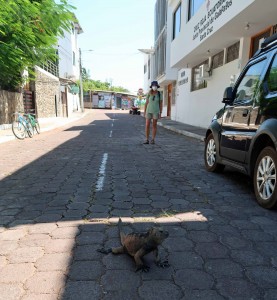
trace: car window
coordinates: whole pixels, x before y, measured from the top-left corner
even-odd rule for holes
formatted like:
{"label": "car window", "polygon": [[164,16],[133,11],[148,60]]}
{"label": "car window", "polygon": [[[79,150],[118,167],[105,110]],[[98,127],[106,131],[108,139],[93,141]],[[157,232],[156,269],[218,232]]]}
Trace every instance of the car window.
{"label": "car window", "polygon": [[262,72],[266,62],[266,60],[262,60],[262,61],[250,66],[247,70],[242,79],[240,83],[236,89],[236,95],[234,101],[234,105],[248,105],[252,103],[253,103],[253,97],[259,85]]}
{"label": "car window", "polygon": [[277,55],[275,55],[275,56],[269,71],[267,80],[267,84],[269,92],[277,92]]}

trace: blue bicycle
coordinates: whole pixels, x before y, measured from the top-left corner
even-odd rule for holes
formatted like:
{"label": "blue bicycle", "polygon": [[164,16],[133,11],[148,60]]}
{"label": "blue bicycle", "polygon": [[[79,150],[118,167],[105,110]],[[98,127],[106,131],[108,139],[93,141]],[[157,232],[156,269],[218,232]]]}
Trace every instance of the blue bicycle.
{"label": "blue bicycle", "polygon": [[16,111],[13,115],[15,116],[15,119],[12,124],[12,130],[15,137],[22,140],[28,135],[30,138],[33,137],[34,133],[34,129],[29,119],[25,117],[23,113],[17,112]]}

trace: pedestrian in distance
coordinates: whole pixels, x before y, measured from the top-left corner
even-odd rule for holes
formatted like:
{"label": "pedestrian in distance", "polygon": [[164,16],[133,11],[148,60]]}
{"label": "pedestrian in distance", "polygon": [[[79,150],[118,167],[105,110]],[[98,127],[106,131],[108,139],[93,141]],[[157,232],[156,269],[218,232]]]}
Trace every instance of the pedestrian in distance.
{"label": "pedestrian in distance", "polygon": [[[146,101],[145,105],[144,114],[146,121],[145,131],[146,139],[144,143],[145,144],[155,144],[155,139],[157,132],[157,122],[160,117],[161,117],[162,109],[162,100],[163,102],[162,96],[159,90],[157,89],[160,87],[157,81],[152,81],[151,85],[150,86],[150,90],[148,93],[146,97]],[[150,142],[149,141],[150,129],[151,119],[152,121],[152,138]]]}

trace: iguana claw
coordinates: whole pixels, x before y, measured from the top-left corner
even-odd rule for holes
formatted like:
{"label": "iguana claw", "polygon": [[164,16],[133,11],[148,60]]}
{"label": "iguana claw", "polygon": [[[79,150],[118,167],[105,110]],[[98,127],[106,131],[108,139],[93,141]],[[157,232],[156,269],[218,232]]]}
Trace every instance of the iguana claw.
{"label": "iguana claw", "polygon": [[112,251],[112,249],[111,248],[105,249],[106,248],[101,248],[96,250],[99,252],[105,254],[111,253]]}
{"label": "iguana claw", "polygon": [[168,262],[168,260],[166,260],[162,262],[158,262],[157,265],[158,266],[164,268],[171,266],[170,265]]}
{"label": "iguana claw", "polygon": [[140,270],[143,272],[147,273],[148,272],[149,272],[150,267],[146,265],[140,265],[142,266],[138,266],[136,270],[136,272]]}

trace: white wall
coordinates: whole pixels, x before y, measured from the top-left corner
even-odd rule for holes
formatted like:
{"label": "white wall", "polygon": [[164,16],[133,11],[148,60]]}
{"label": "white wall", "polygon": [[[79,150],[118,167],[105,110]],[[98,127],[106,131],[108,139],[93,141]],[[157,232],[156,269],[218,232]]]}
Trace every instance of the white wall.
{"label": "white wall", "polygon": [[172,107],[172,119],[184,123],[205,128],[209,125],[216,111],[223,107],[222,100],[224,91],[226,87],[230,86],[230,76],[234,75],[238,76],[239,72],[239,60],[236,60],[214,70],[210,78],[207,83],[207,88],[206,88],[192,92],[190,92],[191,86],[191,69],[183,69],[179,71],[179,81],[181,80],[180,76],[181,72],[185,70],[188,77],[188,82],[176,87],[176,105]]}

